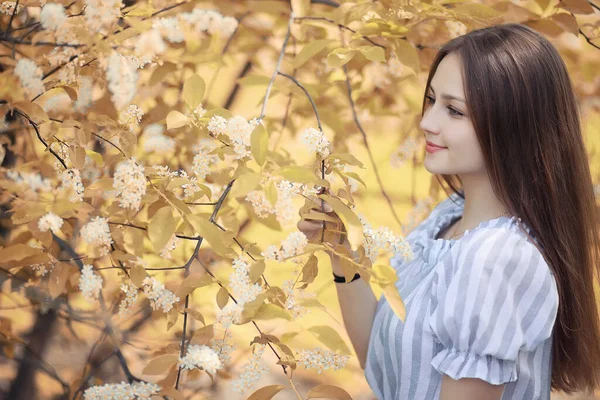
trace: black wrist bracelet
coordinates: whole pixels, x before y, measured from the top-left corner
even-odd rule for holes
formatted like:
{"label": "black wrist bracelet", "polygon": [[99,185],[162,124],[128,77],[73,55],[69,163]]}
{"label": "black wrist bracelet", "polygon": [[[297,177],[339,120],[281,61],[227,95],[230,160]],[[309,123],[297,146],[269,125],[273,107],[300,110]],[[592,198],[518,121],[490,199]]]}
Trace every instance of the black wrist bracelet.
{"label": "black wrist bracelet", "polygon": [[[344,276],[339,276],[334,273],[333,274],[334,278],[334,282],[341,283],[346,283],[346,280]],[[350,282],[352,282],[360,278],[360,274],[358,273],[356,273]]]}

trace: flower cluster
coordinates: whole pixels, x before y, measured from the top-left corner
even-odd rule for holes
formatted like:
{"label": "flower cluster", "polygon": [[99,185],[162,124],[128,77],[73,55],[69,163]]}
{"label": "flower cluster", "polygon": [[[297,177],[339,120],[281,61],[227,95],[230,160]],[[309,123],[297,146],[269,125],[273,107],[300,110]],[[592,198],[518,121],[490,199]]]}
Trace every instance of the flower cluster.
{"label": "flower cluster", "polygon": [[41,217],[38,222],[38,228],[41,232],[45,232],[49,230],[56,234],[62,226],[64,222],[62,218],[58,216],[51,212],[48,213]]}
{"label": "flower cluster", "polygon": [[143,66],[152,62],[155,57],[162,54],[166,51],[167,47],[159,30],[155,29],[151,29],[145,32],[144,32],[137,37],[131,39],[134,43],[134,53],[138,62],[138,68],[142,68]]}
{"label": "flower cluster", "polygon": [[[12,15],[14,13],[16,2],[12,1],[5,1],[0,4],[0,14]],[[16,12],[17,15],[22,9],[22,6],[18,4]]]}
{"label": "flower cluster", "polygon": [[69,200],[74,203],[83,201],[84,187],[81,179],[81,175],[79,170],[75,168],[71,168],[73,169],[68,169],[62,172],[60,176],[62,187],[66,190],[70,189],[70,193]]}
{"label": "flower cluster", "polygon": [[299,254],[301,254],[308,243],[308,240],[304,232],[297,231],[289,234],[281,243],[280,249],[273,245],[270,246],[264,251],[261,254],[265,259],[283,261],[288,258],[294,257]]}
{"label": "flower cluster", "polygon": [[120,197],[120,206],[124,208],[128,208],[138,211],[141,205],[142,196],[146,193],[146,177],[144,173],[144,167],[136,163],[135,159],[131,159],[119,163],[116,168],[113,179],[113,186],[116,192],[117,197]]}
{"label": "flower cluster", "polygon": [[236,299],[237,303],[230,303],[217,313],[217,321],[222,324],[225,328],[229,327],[231,323],[239,323],[241,319],[241,313],[245,304],[254,300],[263,290],[262,286],[256,283],[251,283],[249,275],[249,264],[240,257],[232,261],[234,271],[230,276],[229,288],[231,288],[232,294]]}
{"label": "flower cluster", "polygon": [[349,360],[349,356],[338,354],[329,350],[323,350],[318,347],[312,350],[304,349],[298,350],[297,359],[305,368],[315,368],[320,375],[325,370],[331,369],[335,371],[344,368]]}
{"label": "flower cluster", "polygon": [[399,60],[395,52],[392,52],[386,63],[374,62],[370,65],[371,74],[370,75],[374,85],[379,88],[383,88],[392,84],[393,79],[401,77],[405,69],[405,67]]}
{"label": "flower cluster", "polygon": [[64,6],[60,4],[54,3],[47,3],[42,9],[40,13],[40,22],[43,28],[54,31],[60,30],[67,19],[65,12]]}
{"label": "flower cluster", "polygon": [[127,109],[120,114],[119,119],[119,124],[126,125],[130,132],[134,132],[139,125],[144,114],[144,113],[138,106],[134,104],[130,104]]}
{"label": "flower cluster", "polygon": [[250,359],[241,366],[242,372],[240,373],[239,378],[233,381],[233,390],[239,393],[243,393],[248,390],[253,389],[261,376],[270,371],[262,358],[265,348],[265,344],[259,344]]}
{"label": "flower cluster", "polygon": [[6,177],[11,180],[18,184],[26,186],[36,193],[39,192],[48,192],[52,190],[52,185],[50,180],[42,177],[42,175],[38,173],[32,173],[21,171],[11,170],[6,171]]}
{"label": "flower cluster", "polygon": [[185,37],[184,33],[179,24],[178,17],[164,17],[162,18],[158,18],[153,20],[152,28],[156,30],[165,38],[172,43],[180,43],[184,41]]}
{"label": "flower cluster", "polygon": [[[297,319],[309,313],[311,311],[297,302],[298,299],[316,298],[316,293],[311,293],[307,292],[303,289],[299,288],[294,288],[296,281],[291,279],[284,281],[281,287],[283,291],[286,296],[285,308],[290,311],[294,319]],[[295,270],[294,274],[298,274],[300,272]]]}
{"label": "flower cluster", "polygon": [[116,23],[121,14],[120,8],[122,7],[122,0],[85,0],[86,5],[85,10],[85,18],[88,29],[93,32],[98,31],[105,33],[107,28],[109,28],[115,23]]}
{"label": "flower cluster", "polygon": [[195,149],[197,152],[195,156],[194,155],[192,170],[198,179],[204,180],[210,172],[210,166],[219,161],[219,156],[210,153],[219,146],[211,139],[201,138],[195,147]]}
{"label": "flower cluster", "polygon": [[218,354],[210,347],[203,345],[189,345],[185,356],[179,358],[181,368],[191,370],[195,368],[201,369],[211,374],[215,374],[217,370],[222,368],[223,366]]}
{"label": "flower cluster", "polygon": [[119,384],[107,384],[100,386],[94,386],[87,389],[84,393],[84,400],[104,400],[108,399],[131,400],[149,400],[161,390],[160,386],[152,383],[144,382],[135,382],[131,384],[122,382]]}
{"label": "flower cluster", "polygon": [[94,302],[98,299],[102,286],[103,278],[98,274],[94,273],[92,265],[86,264],[82,269],[79,281],[79,288],[81,291],[83,296],[90,302]]}
{"label": "flower cluster", "polygon": [[151,302],[151,306],[154,311],[160,308],[166,313],[172,309],[174,304],[180,301],[179,297],[169,290],[160,282],[154,278],[150,277],[146,277],[143,281],[143,291]]}
{"label": "flower cluster", "polygon": [[217,12],[217,11],[199,8],[195,8],[192,12],[181,14],[181,20],[182,20],[192,25],[197,33],[206,32],[213,35],[218,33],[224,37],[230,36],[235,30],[237,28],[238,22],[235,18],[228,16],[224,16]]}
{"label": "flower cluster", "polygon": [[34,97],[40,94],[44,91],[44,85],[42,81],[43,73],[40,67],[32,60],[24,58],[21,58],[17,63],[14,69],[14,74],[19,78],[27,96]]}
{"label": "flower cluster", "polygon": [[107,218],[97,216],[91,219],[87,224],[83,226],[80,233],[83,239],[88,243],[94,246],[99,246],[101,255],[107,255],[113,240],[111,236]]}
{"label": "flower cluster", "polygon": [[160,252],[160,256],[167,259],[171,259],[171,252],[175,249],[177,245],[177,244],[182,240],[173,234],[166,245],[164,247]]}
{"label": "flower cluster", "polygon": [[209,122],[208,126],[208,130],[216,136],[219,135],[227,135],[232,143],[235,154],[235,159],[243,159],[251,157],[251,135],[253,131],[259,123],[257,118],[247,121],[244,117],[236,116],[227,120],[220,116],[213,116]]}
{"label": "flower cluster", "polygon": [[307,145],[310,151],[318,154],[321,158],[325,158],[331,154],[331,145],[330,143],[322,131],[314,128],[308,128],[303,132],[302,137],[303,142]]}
{"label": "flower cluster", "polygon": [[[111,98],[117,110],[121,110],[129,104],[135,95],[137,90],[138,74],[136,65],[131,59],[122,55],[114,50],[107,61],[106,73],[108,82],[108,88],[112,94]],[[85,10],[87,15],[88,9]]]}
{"label": "flower cluster", "polygon": [[91,77],[87,76],[80,76],[78,79],[79,86],[78,97],[74,104],[74,110],[81,113],[86,111],[91,105],[93,100],[92,95],[93,85],[93,81]]}
{"label": "flower cluster", "polygon": [[235,350],[235,346],[227,342],[227,340],[232,338],[232,335],[230,331],[226,330],[223,339],[218,339],[214,338],[210,340],[210,346],[218,355],[222,365],[228,365],[231,361],[231,353]]}
{"label": "flower cluster", "polygon": [[254,211],[259,218],[266,218],[271,214],[275,214],[277,220],[281,225],[286,226],[293,223],[298,214],[297,210],[293,203],[293,197],[301,193],[305,196],[314,196],[317,192],[317,188],[310,188],[306,185],[286,180],[281,180],[276,184],[277,196],[277,201],[275,205],[271,204],[263,190],[255,190],[250,192],[246,195],[245,200],[252,204]]}
{"label": "flower cluster", "polygon": [[409,243],[397,236],[387,227],[380,227],[374,230],[363,214],[357,213],[358,216],[363,226],[363,231],[364,239],[363,243],[365,250],[365,254],[370,258],[371,262],[375,262],[378,256],[380,251],[389,251],[395,254],[400,253],[401,257],[407,260],[411,260],[413,257],[412,250]]}
{"label": "flower cluster", "polygon": [[421,148],[421,142],[417,139],[413,137],[409,137],[398,147],[392,155],[391,160],[391,165],[395,168],[402,166],[406,161],[411,159]]}
{"label": "flower cluster", "polygon": [[146,153],[156,152],[157,153],[168,153],[172,151],[175,147],[175,140],[167,136],[163,135],[164,130],[164,126],[154,123],[147,126],[144,130],[145,142],[144,140],[143,148]]}
{"label": "flower cluster", "polygon": [[128,314],[130,309],[137,303],[138,295],[138,288],[134,284],[128,283],[130,284],[121,284],[120,289],[125,293],[125,297],[119,305],[119,315],[124,316]]}

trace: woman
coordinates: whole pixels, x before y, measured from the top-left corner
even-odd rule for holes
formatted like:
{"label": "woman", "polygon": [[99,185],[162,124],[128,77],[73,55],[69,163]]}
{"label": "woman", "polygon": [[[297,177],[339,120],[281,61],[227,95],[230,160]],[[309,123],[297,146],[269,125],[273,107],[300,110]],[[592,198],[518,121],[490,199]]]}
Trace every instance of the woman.
{"label": "woman", "polygon": [[[427,142],[424,168],[442,178],[453,192],[407,237],[415,256],[411,262],[393,256],[390,261],[399,278],[396,284],[408,310],[404,323],[395,315],[383,296],[378,302],[363,279],[336,284],[344,322],[370,386],[379,399],[512,399],[549,399],[551,390],[591,392],[600,385],[600,325],[594,294],[595,267],[600,260],[597,221],[592,182],[582,136],[575,95],[563,61],[550,42],[524,24],[505,24],[472,31],[445,44],[435,58],[427,82],[420,126]],[[322,223],[301,221],[297,228],[314,238]],[[338,260],[332,255],[333,274],[344,276]]]}

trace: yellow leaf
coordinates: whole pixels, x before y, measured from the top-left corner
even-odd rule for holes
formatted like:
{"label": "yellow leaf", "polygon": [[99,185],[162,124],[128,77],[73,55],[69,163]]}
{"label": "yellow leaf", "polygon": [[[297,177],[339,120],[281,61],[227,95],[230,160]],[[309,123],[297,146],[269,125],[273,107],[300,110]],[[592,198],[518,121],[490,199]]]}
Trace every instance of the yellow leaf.
{"label": "yellow leaf", "polygon": [[251,148],[252,154],[258,165],[263,166],[266,160],[266,157],[268,153],[268,144],[269,136],[265,128],[262,123],[259,123],[254,130],[251,135]]}
{"label": "yellow leaf", "polygon": [[332,351],[346,355],[350,355],[351,351],[346,344],[339,334],[333,327],[324,325],[308,328],[308,331],[312,333],[315,337]]}
{"label": "yellow leaf", "polygon": [[172,210],[170,206],[165,206],[158,210],[152,217],[148,225],[148,235],[156,251],[160,252],[168,242],[175,231],[179,222],[173,216]]}
{"label": "yellow leaf", "polygon": [[24,259],[28,257],[41,255],[45,254],[41,250],[34,248],[24,244],[17,244],[6,247],[0,249],[0,262],[14,261],[18,261]]}
{"label": "yellow leaf", "polygon": [[377,264],[373,266],[373,271],[375,272],[375,276],[377,280],[377,284],[383,288],[397,281],[397,275],[394,269],[389,265],[385,265]]}
{"label": "yellow leaf", "polygon": [[361,245],[364,239],[362,223],[356,214],[345,204],[337,198],[336,198],[323,194],[318,196],[332,206],[334,212],[338,215],[344,224],[352,250],[356,251],[359,245]]}
{"label": "yellow leaf", "polygon": [[361,46],[357,48],[368,60],[373,61],[382,62],[386,62],[385,53],[384,49],[380,47],[376,46]]}
{"label": "yellow leaf", "polygon": [[329,53],[327,59],[327,64],[331,67],[340,67],[344,65],[350,61],[354,56],[356,54],[356,50],[349,49],[343,48],[338,48]]}
{"label": "yellow leaf", "polygon": [[593,14],[594,10],[587,0],[560,0],[558,5],[563,8],[576,14]]}
{"label": "yellow leaf", "polygon": [[352,178],[361,183],[365,188],[367,187],[366,184],[358,174],[354,172],[343,172],[342,174]]}
{"label": "yellow leaf", "polygon": [[49,278],[48,284],[48,288],[51,298],[54,299],[59,296],[62,292],[66,284],[69,274],[70,267],[67,263],[58,262],[55,266]]}
{"label": "yellow leaf", "polygon": [[176,308],[172,308],[167,314],[167,331],[171,329],[175,324],[176,323],[179,316],[179,313]]}
{"label": "yellow leaf", "polygon": [[245,76],[238,79],[237,82],[239,85],[256,86],[267,86],[270,82],[271,78],[267,76],[257,75],[250,74],[250,75]]}
{"label": "yellow leaf", "polygon": [[137,287],[141,287],[143,282],[143,281],[147,275],[145,268],[142,265],[136,264],[130,268],[130,278],[133,284]]}
{"label": "yellow leaf", "polygon": [[167,131],[168,130],[175,129],[184,126],[188,124],[189,120],[186,116],[181,113],[177,111],[170,111],[166,118]]}
{"label": "yellow leaf", "polygon": [[475,3],[463,3],[456,6],[453,10],[457,15],[461,15],[474,18],[485,20],[492,20],[501,16],[501,14],[497,11],[491,7],[483,4]]}
{"label": "yellow leaf", "polygon": [[86,152],[84,148],[79,146],[69,146],[69,151],[68,151],[70,159],[74,167],[78,169],[83,169],[83,164],[84,166],[86,156]]}
{"label": "yellow leaf", "polygon": [[265,189],[265,194],[267,199],[273,206],[276,205],[278,199],[278,195],[277,188],[274,182],[271,182]]}
{"label": "yellow leaf", "polygon": [[395,41],[396,47],[396,54],[398,59],[401,63],[407,67],[416,75],[420,72],[420,63],[419,56],[416,50],[408,41],[401,39]]}
{"label": "yellow leaf", "polygon": [[183,86],[183,98],[190,110],[194,110],[201,102],[204,96],[206,85],[202,77],[196,74],[192,74],[185,82]]}
{"label": "yellow leaf", "polygon": [[194,215],[187,215],[186,219],[194,228],[208,243],[216,253],[224,257],[236,258],[237,255],[234,250],[230,248],[233,242],[233,232],[226,232],[222,231],[202,216]]}
{"label": "yellow leaf", "polygon": [[286,166],[277,171],[278,175],[282,176],[286,179],[293,182],[308,183],[314,182],[318,179],[313,172],[306,168],[301,167],[297,166]]}
{"label": "yellow leaf", "polygon": [[352,396],[343,389],[337,386],[324,384],[313,388],[306,394],[306,399],[319,398],[324,398],[340,400],[352,400]]}
{"label": "yellow leaf", "polygon": [[85,149],[86,154],[96,163],[96,166],[101,167],[103,164],[103,159],[101,154],[94,151],[93,150]]}
{"label": "yellow leaf", "polygon": [[307,15],[309,10],[311,1],[309,0],[291,0],[291,4],[293,12],[295,17],[303,17]]}
{"label": "yellow leaf", "polygon": [[579,27],[578,23],[576,19],[573,15],[564,13],[555,14],[551,17],[556,23],[566,31],[571,33],[577,36],[579,33]]}
{"label": "yellow leaf", "polygon": [[248,275],[251,283],[255,283],[261,277],[264,272],[266,266],[264,260],[259,260],[257,261],[252,263],[249,269]]}
{"label": "yellow leaf", "polygon": [[238,177],[232,186],[230,196],[236,198],[244,196],[257,187],[262,179],[262,175],[255,172],[250,172]]}
{"label": "yellow leaf", "polygon": [[406,314],[406,311],[404,303],[400,295],[396,286],[394,285],[387,285],[383,290],[383,294],[392,309],[399,319],[404,322]]}
{"label": "yellow leaf", "polygon": [[203,273],[193,273],[186,277],[182,282],[176,293],[178,297],[182,298],[191,293],[195,289],[201,287],[206,286],[214,282],[214,279],[210,275]]}
{"label": "yellow leaf", "polygon": [[179,356],[170,354],[166,354],[157,357],[150,361],[144,369],[142,373],[145,375],[159,375],[165,372],[174,364],[178,362]]}
{"label": "yellow leaf", "polygon": [[361,168],[364,168],[364,164],[353,155],[349,153],[331,153],[330,155],[325,158],[328,159],[337,159],[344,162],[345,163],[353,166],[357,166]]}
{"label": "yellow leaf", "polygon": [[282,390],[287,387],[283,385],[268,385],[257,390],[250,395],[246,400],[269,400]]}
{"label": "yellow leaf", "polygon": [[123,11],[126,16],[131,17],[151,17],[152,15],[156,10],[150,6],[145,5],[143,6],[135,5],[131,10],[127,12]]}
{"label": "yellow leaf", "polygon": [[42,107],[37,104],[29,102],[14,102],[14,108],[19,110],[23,112],[28,118],[38,125],[43,123],[49,121],[49,117],[48,116]]}
{"label": "yellow leaf", "polygon": [[218,305],[220,309],[222,309],[227,305],[229,298],[229,294],[226,288],[225,287],[221,287],[218,292],[216,298],[217,305]]}
{"label": "yellow leaf", "polygon": [[269,304],[263,303],[256,312],[253,317],[254,320],[270,320],[278,318],[285,319],[291,321],[293,319],[289,312],[278,306],[274,304]]}
{"label": "yellow leaf", "polygon": [[302,277],[301,281],[308,284],[312,283],[318,274],[318,260],[316,256],[312,254],[302,270]]}
{"label": "yellow leaf", "polygon": [[311,58],[318,54],[323,50],[330,44],[335,41],[331,39],[321,39],[319,40],[315,40],[306,44],[294,59],[291,63],[294,68],[299,68]]}
{"label": "yellow leaf", "polygon": [[196,320],[202,322],[203,325],[207,325],[205,323],[205,320],[202,314],[198,311],[190,308],[183,309]]}

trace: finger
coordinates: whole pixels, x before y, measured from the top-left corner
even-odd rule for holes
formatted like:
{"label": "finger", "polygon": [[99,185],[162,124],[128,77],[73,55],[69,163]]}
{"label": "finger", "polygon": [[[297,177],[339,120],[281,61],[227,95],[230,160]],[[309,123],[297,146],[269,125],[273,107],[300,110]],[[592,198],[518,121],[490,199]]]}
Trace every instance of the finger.
{"label": "finger", "polygon": [[299,230],[303,230],[310,231],[317,230],[322,228],[322,223],[318,222],[314,222],[309,220],[302,220],[298,222],[297,226]]}

